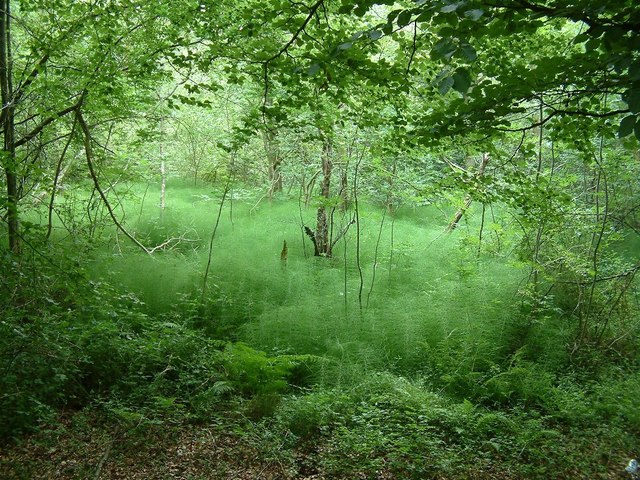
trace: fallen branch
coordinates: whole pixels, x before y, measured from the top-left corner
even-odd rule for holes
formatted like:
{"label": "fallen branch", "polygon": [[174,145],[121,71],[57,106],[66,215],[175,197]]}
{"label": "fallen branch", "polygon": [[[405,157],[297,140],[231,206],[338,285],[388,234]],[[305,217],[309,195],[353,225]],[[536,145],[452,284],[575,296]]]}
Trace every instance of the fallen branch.
{"label": "fallen branch", "polygon": [[[178,245],[183,242],[191,243],[195,243],[199,241],[198,239],[190,239],[184,238],[184,235],[177,237],[173,237],[168,239],[162,243],[152,248],[147,249],[149,254],[151,254],[158,250],[163,250],[170,245],[172,245],[167,249],[172,250]],[[174,241],[173,245],[170,244]]]}

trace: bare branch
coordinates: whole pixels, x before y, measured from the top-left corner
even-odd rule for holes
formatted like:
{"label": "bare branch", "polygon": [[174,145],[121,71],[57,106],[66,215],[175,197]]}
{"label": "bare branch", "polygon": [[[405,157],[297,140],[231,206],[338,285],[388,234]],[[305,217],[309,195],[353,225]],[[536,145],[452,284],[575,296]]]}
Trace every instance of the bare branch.
{"label": "bare branch", "polygon": [[80,109],[80,104],[84,98],[84,94],[75,110],[77,119],[83,133],[85,150],[87,163],[90,175],[93,181],[94,185],[107,209],[114,223],[119,230],[137,246],[151,256],[151,251],[141,243],[126,230],[117,218],[106,196],[99,183],[93,164],[93,152],[91,144],[91,137],[89,129]]}

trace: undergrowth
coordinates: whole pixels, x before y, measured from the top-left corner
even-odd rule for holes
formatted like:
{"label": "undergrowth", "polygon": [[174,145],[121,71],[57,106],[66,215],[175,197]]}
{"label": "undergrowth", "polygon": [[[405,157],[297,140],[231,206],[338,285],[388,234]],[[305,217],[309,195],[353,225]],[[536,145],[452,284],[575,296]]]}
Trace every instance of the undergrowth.
{"label": "undergrowth", "polygon": [[[333,258],[315,258],[301,231],[301,221],[312,223],[314,212],[287,200],[244,202],[238,199],[226,207],[211,250],[211,269],[203,291],[209,239],[214,224],[218,192],[182,187],[168,190],[171,200],[163,213],[147,197],[144,206],[130,199],[138,218],[129,217],[127,226],[150,246],[177,239],[151,256],[135,251],[105,230],[112,242],[107,250],[90,243],[42,245],[39,254],[2,257],[2,317],[0,321],[0,436],[12,440],[56,422],[59,412],[98,412],[102,421],[144,430],[144,426],[200,424],[223,418],[236,435],[250,437],[264,457],[283,462],[293,477],[315,474],[330,478],[604,478],[634,455],[640,428],[640,378],[633,343],[627,343],[627,352],[571,351],[572,320],[551,307],[532,319],[521,291],[528,269],[510,255],[519,239],[497,230],[487,232],[481,246],[475,236],[473,218],[449,235],[442,234],[448,217],[434,207],[400,210],[391,218],[373,206],[362,207],[360,228],[362,283],[355,257],[355,233],[336,245]],[[289,244],[287,263],[279,259],[283,240]]]}

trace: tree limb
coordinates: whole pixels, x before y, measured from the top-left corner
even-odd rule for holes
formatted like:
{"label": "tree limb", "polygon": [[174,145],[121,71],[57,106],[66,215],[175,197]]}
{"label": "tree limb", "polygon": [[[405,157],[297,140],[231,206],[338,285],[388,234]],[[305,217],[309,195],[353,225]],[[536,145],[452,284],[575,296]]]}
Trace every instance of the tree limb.
{"label": "tree limb", "polygon": [[79,111],[79,108],[83,101],[84,96],[82,94],[80,99],[73,105],[62,110],[49,117],[44,120],[36,127],[30,132],[15,142],[15,146],[19,147],[25,144],[31,140],[39,134],[44,128],[63,116],[75,111]]}
{"label": "tree limb", "polygon": [[91,144],[91,138],[89,128],[85,120],[79,107],[84,97],[84,94],[75,110],[77,119],[83,133],[84,145],[89,172],[94,184],[114,223],[119,230],[137,246],[151,256],[151,251],[141,243],[126,230],[117,218],[104,192],[100,186],[93,164],[93,152]]}

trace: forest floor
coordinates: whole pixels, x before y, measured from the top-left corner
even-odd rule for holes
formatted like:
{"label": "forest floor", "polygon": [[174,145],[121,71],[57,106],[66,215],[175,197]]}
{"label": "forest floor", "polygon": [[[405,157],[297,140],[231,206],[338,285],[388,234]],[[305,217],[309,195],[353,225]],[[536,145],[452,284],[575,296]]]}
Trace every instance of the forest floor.
{"label": "forest floor", "polygon": [[293,478],[279,461],[264,459],[260,453],[244,436],[227,431],[215,424],[194,426],[174,425],[151,425],[124,430],[119,427],[90,422],[79,425],[74,418],[64,418],[55,429],[43,431],[5,449],[0,455],[0,478],[7,479],[182,479],[214,479],[218,478],[259,479]]}
{"label": "forest floor", "polygon": [[[74,479],[117,479],[136,480],[169,479],[194,480],[217,479],[255,480],[286,479],[306,480],[317,479],[368,479],[385,480],[406,478],[385,468],[375,471],[350,472],[344,475],[322,472],[321,462],[326,453],[321,443],[302,443],[293,449],[278,445],[265,445],[264,441],[233,427],[228,419],[218,419],[207,425],[177,425],[161,424],[125,429],[96,420],[89,414],[81,413],[62,418],[56,426],[23,439],[17,444],[0,448],[0,478],[6,480],[49,479],[69,480]],[[434,480],[452,479],[487,480],[514,480],[527,478],[496,465],[490,468],[463,469],[454,477],[449,474],[429,476]],[[620,469],[597,477],[604,479],[630,478]],[[573,471],[571,476],[561,478],[587,478]]]}
{"label": "forest floor", "polygon": [[[267,480],[272,479],[373,479],[384,480],[400,478],[384,468],[376,472],[351,472],[342,476],[323,473],[319,461],[324,452],[321,445],[308,444],[294,450],[266,451],[246,433],[228,431],[221,424],[201,425],[163,425],[147,426],[140,430],[122,430],[117,427],[87,423],[78,426],[73,418],[65,418],[55,429],[46,430],[25,439],[19,444],[0,449],[0,478],[5,480],[42,479],[70,480],[75,479],[124,479],[128,480],[205,479]],[[475,480],[501,480],[522,478],[507,471],[462,471],[460,478]],[[433,476],[437,480],[451,476]],[[612,474],[611,478],[621,478]]]}

